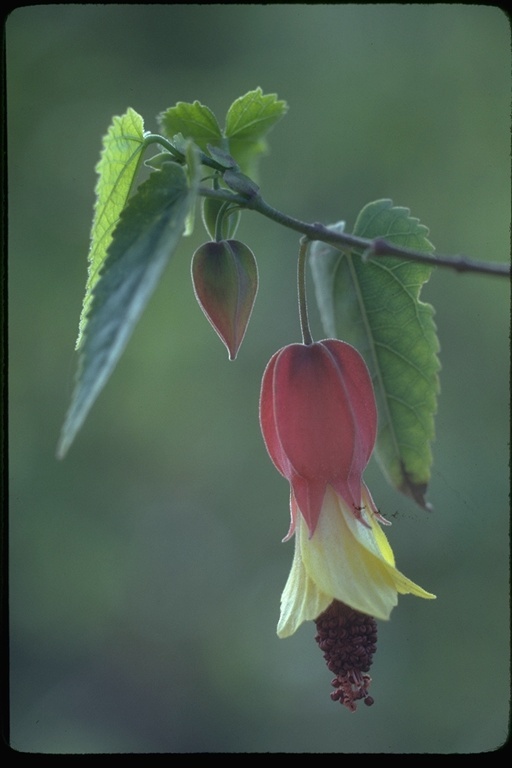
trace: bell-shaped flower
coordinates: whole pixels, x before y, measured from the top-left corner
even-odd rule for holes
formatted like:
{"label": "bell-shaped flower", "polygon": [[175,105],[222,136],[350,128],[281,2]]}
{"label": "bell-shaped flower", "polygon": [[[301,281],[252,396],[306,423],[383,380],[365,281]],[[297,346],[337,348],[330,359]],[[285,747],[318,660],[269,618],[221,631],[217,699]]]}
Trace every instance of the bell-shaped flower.
{"label": "bell-shaped flower", "polygon": [[[333,339],[308,345],[293,344],[283,348],[272,357],[263,376],[260,403],[260,422],[267,449],[275,466],[289,481],[299,509],[312,536],[317,525],[327,486],[331,485],[357,513],[360,506],[362,473],[370,458],[376,438],[377,412],[371,380],[364,360],[353,347],[343,342]],[[295,509],[292,505],[292,520],[289,536],[293,533],[296,521]]]}
{"label": "bell-shaped flower", "polygon": [[291,523],[287,538],[295,533],[295,553],[291,571],[282,596],[278,633],[282,638],[291,635],[303,621],[316,619],[336,600],[357,612],[381,619],[388,619],[400,592],[427,598],[435,597],[408,579],[396,569],[392,550],[381,528],[382,518],[362,478],[376,440],[377,414],[371,378],[363,359],[353,347],[343,342],[331,339],[307,345],[293,344],[283,348],[272,357],[264,373],[260,401],[260,423],[268,452],[277,469],[289,480],[291,488]]}

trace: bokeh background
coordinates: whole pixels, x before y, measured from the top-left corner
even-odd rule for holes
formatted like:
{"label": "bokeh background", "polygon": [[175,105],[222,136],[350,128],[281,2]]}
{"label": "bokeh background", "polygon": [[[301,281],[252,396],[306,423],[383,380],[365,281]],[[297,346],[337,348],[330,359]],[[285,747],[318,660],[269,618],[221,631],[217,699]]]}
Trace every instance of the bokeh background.
{"label": "bokeh background", "polygon": [[[509,719],[509,470],[509,281],[437,270],[421,296],[435,305],[443,365],[428,515],[388,487],[373,463],[365,475],[380,508],[394,523],[389,535],[401,570],[439,597],[434,603],[403,596],[390,622],[379,625],[379,645],[372,670],[375,705],[352,714],[329,700],[331,677],[315,644],[313,623],[285,641],[275,635],[280,595],[291,563],[293,543],[281,544],[288,527],[288,486],[270,464],[259,432],[257,407],[261,376],[269,357],[282,345],[299,340],[295,293],[296,235],[248,212],[238,233],[257,255],[262,286],[238,360],[233,364],[195,302],[189,274],[191,254],[206,238],[200,227],[179,248],[117,367],[65,461],[55,460],[56,442],[73,386],[77,325],[85,283],[96,161],[111,118],[131,106],[144,116],[147,129],[157,130],[156,114],[179,101],[201,100],[222,119],[232,100],[258,86],[289,101],[289,114],[271,133],[271,154],[262,161],[260,181],[268,202],[308,221],[346,221],[348,230],[366,202],[388,196],[427,223],[439,252],[508,263],[510,212],[510,32],[508,18],[496,7],[461,5],[44,5],[17,8],[6,21],[7,65],[9,232],[10,590],[11,742],[16,751],[49,753],[384,752],[467,753],[494,750],[507,739]],[[317,312],[313,311],[314,333],[322,338]]]}

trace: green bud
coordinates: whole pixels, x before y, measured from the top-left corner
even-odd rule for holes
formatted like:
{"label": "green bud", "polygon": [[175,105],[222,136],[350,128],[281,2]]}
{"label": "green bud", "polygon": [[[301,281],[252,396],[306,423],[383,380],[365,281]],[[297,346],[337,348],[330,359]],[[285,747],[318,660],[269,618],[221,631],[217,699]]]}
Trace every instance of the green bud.
{"label": "green bud", "polygon": [[237,193],[245,196],[251,199],[252,198],[259,194],[259,186],[251,179],[246,175],[237,170],[229,169],[223,173],[223,179],[230,189]]}

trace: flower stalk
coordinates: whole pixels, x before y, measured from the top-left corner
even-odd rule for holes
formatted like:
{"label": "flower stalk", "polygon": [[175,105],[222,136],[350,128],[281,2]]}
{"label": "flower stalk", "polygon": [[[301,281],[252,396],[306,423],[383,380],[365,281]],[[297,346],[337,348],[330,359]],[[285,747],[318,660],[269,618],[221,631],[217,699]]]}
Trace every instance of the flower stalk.
{"label": "flower stalk", "polygon": [[298,261],[298,272],[297,276],[298,288],[299,314],[303,344],[308,345],[312,344],[313,340],[310,329],[309,324],[307,302],[306,275],[306,263],[309,247],[309,238],[303,237],[300,241]]}

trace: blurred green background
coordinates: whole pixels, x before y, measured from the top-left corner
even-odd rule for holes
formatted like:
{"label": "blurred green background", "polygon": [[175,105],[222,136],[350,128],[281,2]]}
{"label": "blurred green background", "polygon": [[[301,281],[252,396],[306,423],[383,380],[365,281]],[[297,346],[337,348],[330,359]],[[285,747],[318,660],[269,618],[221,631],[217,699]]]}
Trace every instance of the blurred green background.
{"label": "blurred green background", "polygon": [[[72,389],[76,360],[74,348],[86,276],[86,260],[100,142],[113,117],[131,106],[144,116],[146,129],[157,130],[156,114],[179,101],[201,100],[222,119],[232,100],[258,86],[287,100],[291,111],[270,135],[271,155],[262,161],[260,179],[266,200],[287,212],[310,221],[346,221],[349,231],[364,203],[387,196],[429,225],[438,252],[508,262],[510,213],[510,31],[507,17],[496,7],[455,5],[296,5],[48,5],[17,8],[7,20],[10,361],[10,570],[11,736],[14,749],[30,752],[428,752],[479,752],[496,748],[507,738],[509,691],[509,586],[508,577],[509,297],[507,280],[437,271],[421,295],[435,306],[443,367],[428,515],[388,487],[372,463],[365,476],[380,509],[394,522],[389,534],[400,570],[439,597],[434,603],[403,596],[389,623],[379,624],[379,645],[372,670],[375,705],[352,714],[330,701],[330,678],[309,623],[287,641],[275,636],[280,596],[292,559],[293,543],[280,543],[288,528],[288,486],[271,465],[258,430],[258,399],[261,376],[269,357],[282,345],[299,340],[295,293],[296,235],[248,212],[238,233],[258,257],[261,285],[251,323],[237,361],[233,364],[194,300],[189,271],[191,254],[206,237],[200,229],[180,246],[117,367],[67,458],[58,463],[54,450]],[[324,337],[313,309],[315,338]]]}

